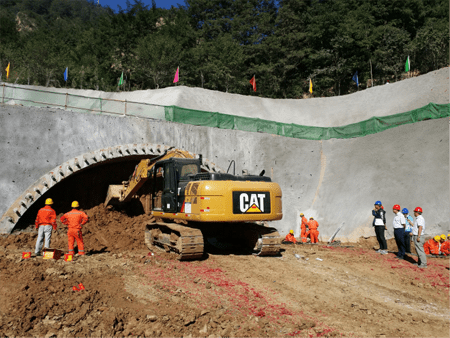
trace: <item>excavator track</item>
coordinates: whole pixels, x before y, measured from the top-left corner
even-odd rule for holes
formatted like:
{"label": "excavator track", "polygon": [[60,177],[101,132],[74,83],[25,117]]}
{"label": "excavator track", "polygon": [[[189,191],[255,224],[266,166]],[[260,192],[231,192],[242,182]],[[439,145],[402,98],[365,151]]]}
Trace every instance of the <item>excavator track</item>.
{"label": "excavator track", "polygon": [[281,238],[278,232],[275,228],[268,227],[256,224],[246,224],[246,228],[243,232],[243,235],[247,237],[248,244],[252,247],[253,245],[253,254],[260,256],[275,256],[279,254],[281,247]]}
{"label": "excavator track", "polygon": [[[202,232],[200,229],[173,223],[167,223],[160,221],[146,224],[145,229],[145,242],[148,248],[153,251],[155,247],[163,250],[177,254],[179,260],[193,260],[202,258],[204,251],[204,240]],[[236,224],[230,224],[230,229],[234,226],[234,237],[239,239],[245,246],[251,250],[252,254],[259,256],[278,256],[281,248],[281,237],[276,229],[253,223],[245,223],[245,225],[239,226],[239,230],[236,232]],[[214,224],[212,227],[207,227],[210,231],[214,228]]]}
{"label": "excavator track", "polygon": [[156,222],[154,223],[148,223],[145,227],[145,242],[148,248],[152,251],[154,247],[158,247],[168,252],[173,252],[177,254],[179,260],[193,260],[202,258],[204,250],[204,245],[203,236],[201,230],[172,223]]}

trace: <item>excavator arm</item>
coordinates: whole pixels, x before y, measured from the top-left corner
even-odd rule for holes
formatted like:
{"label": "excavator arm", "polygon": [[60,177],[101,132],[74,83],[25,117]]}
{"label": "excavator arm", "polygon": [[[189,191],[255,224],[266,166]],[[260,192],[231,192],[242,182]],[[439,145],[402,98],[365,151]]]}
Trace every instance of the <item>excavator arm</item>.
{"label": "excavator arm", "polygon": [[136,167],[133,173],[128,181],[123,181],[121,185],[110,185],[108,189],[107,196],[105,202],[105,206],[109,205],[113,201],[116,203],[124,203],[129,201],[133,197],[146,181],[148,179],[150,170],[152,169],[157,162],[171,158],[194,158],[189,152],[177,149],[169,149],[162,155],[152,159],[145,159],[140,161],[140,162]]}

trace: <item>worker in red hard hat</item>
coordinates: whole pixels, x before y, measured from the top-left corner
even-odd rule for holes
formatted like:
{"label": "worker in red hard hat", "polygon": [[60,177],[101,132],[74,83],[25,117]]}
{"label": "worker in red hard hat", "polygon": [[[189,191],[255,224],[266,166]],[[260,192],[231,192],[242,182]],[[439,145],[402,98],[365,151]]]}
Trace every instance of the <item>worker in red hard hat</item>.
{"label": "worker in red hard hat", "polygon": [[319,226],[318,222],[312,217],[310,217],[310,220],[308,224],[309,226],[310,237],[311,239],[311,243],[318,243],[318,240],[319,232],[317,229]]}
{"label": "worker in red hard hat", "polygon": [[447,236],[444,234],[443,233],[440,237],[440,254],[446,256],[450,254],[450,241],[447,240]]}
{"label": "worker in red hard hat", "polygon": [[415,247],[416,252],[418,256],[418,261],[416,265],[420,268],[427,268],[427,260],[424,248],[425,221],[422,215],[423,211],[421,207],[416,207],[414,210],[414,215],[416,219],[415,219],[412,231],[413,236],[413,240]]}
{"label": "worker in red hard hat", "polygon": [[73,201],[71,205],[73,209],[69,212],[63,215],[60,219],[63,224],[68,225],[68,236],[69,254],[74,254],[74,241],[76,241],[78,246],[78,255],[85,255],[84,245],[81,231],[82,225],[86,224],[88,220],[87,214],[75,208],[79,208],[79,204],[77,201]]}
{"label": "worker in red hard hat", "polygon": [[300,213],[301,221],[301,241],[304,243],[308,242],[307,241],[307,236],[308,222],[306,218],[303,213]]}
{"label": "worker in red hard hat", "polygon": [[284,239],[285,242],[297,243],[297,241],[294,236],[294,230],[290,230],[289,232]]}
{"label": "worker in red hard hat", "polygon": [[430,255],[430,254],[435,255],[439,255],[440,237],[438,234],[437,236],[436,236],[429,240],[424,244],[424,250],[425,254]]}
{"label": "worker in red hard hat", "polygon": [[51,198],[47,198],[45,202],[45,206],[38,211],[37,216],[35,222],[35,226],[38,231],[38,235],[35,248],[35,256],[41,256],[41,250],[44,243],[44,237],[45,239],[45,248],[50,248],[52,232],[52,228],[55,231],[57,226],[56,219],[56,211],[50,206],[53,204],[53,200]]}
{"label": "worker in red hard hat", "polygon": [[404,259],[405,251],[406,248],[404,240],[404,235],[406,223],[406,220],[404,216],[400,211],[401,210],[400,205],[397,204],[393,206],[393,211],[395,215],[393,221],[394,235],[398,250],[396,258],[400,259]]}

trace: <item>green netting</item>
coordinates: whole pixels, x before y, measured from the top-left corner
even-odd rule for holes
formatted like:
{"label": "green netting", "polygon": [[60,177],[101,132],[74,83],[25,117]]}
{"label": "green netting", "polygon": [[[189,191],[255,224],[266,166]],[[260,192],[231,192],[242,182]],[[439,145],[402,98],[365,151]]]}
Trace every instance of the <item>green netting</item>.
{"label": "green netting", "polygon": [[356,123],[338,127],[320,127],[281,123],[257,118],[243,117],[226,114],[188,109],[175,106],[169,106],[165,107],[165,119],[168,121],[203,126],[214,127],[224,129],[232,129],[253,132],[260,132],[301,139],[320,140],[326,140],[332,138],[349,138],[360,137],[376,133],[405,124],[413,123],[430,119],[436,119],[450,116],[450,104],[439,104],[429,103],[428,105],[411,111],[388,116],[379,117],[375,117]]}
{"label": "green netting", "polygon": [[144,118],[158,119],[194,125],[246,131],[251,132],[260,132],[301,139],[320,140],[326,140],[332,138],[348,138],[359,137],[380,132],[397,126],[432,119],[442,118],[450,116],[449,110],[450,104],[437,104],[431,103],[421,108],[407,112],[383,117],[373,117],[367,120],[356,123],[338,127],[320,127],[283,123],[255,118],[237,116],[219,113],[188,109],[175,106],[162,106],[138,102],[85,96],[23,87],[3,84],[1,88],[1,102],[6,103],[12,99],[17,103],[29,106],[54,106],[79,112],[86,112],[98,114],[134,116]]}

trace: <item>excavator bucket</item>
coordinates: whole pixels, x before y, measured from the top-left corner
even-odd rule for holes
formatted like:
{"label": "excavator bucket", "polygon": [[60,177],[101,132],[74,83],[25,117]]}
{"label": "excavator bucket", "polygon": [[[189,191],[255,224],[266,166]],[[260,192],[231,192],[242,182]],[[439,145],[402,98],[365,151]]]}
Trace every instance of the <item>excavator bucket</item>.
{"label": "excavator bucket", "polygon": [[115,202],[118,203],[121,196],[121,193],[124,187],[122,186],[124,185],[110,185],[108,188],[107,196],[104,205],[106,206],[105,207]]}

